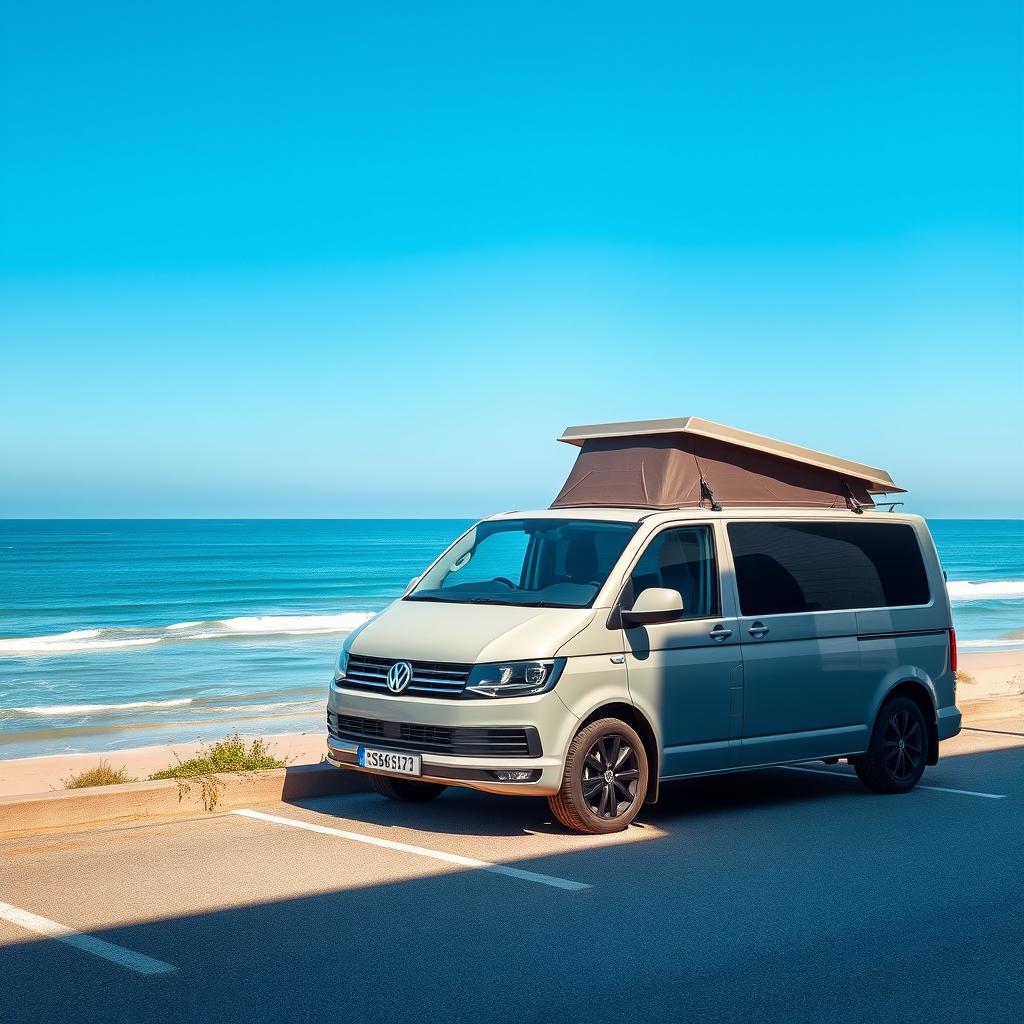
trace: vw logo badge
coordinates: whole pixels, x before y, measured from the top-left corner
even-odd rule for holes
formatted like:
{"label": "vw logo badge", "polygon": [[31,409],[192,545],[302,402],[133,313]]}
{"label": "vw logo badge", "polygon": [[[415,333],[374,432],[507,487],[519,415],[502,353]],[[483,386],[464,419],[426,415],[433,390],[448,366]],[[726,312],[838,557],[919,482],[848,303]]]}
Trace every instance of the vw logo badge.
{"label": "vw logo badge", "polygon": [[389,690],[394,693],[401,693],[410,683],[412,676],[412,667],[407,661],[400,661],[393,664],[388,671],[386,678],[387,685]]}

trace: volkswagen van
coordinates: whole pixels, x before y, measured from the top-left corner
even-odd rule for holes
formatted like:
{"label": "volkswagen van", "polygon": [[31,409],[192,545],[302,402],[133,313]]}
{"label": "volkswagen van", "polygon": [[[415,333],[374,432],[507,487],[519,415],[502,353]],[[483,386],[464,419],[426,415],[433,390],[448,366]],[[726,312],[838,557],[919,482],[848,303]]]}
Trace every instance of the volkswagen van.
{"label": "volkswagen van", "polygon": [[869,791],[907,793],[938,758],[939,743],[961,729],[955,698],[956,645],[943,573],[924,519],[875,506],[874,494],[899,490],[882,471],[692,418],[569,429],[563,437],[581,448],[575,469],[552,508],[490,516],[460,535],[394,603],[345,638],[328,698],[328,759],[337,767],[367,773],[377,791],[397,800],[429,801],[450,785],[503,794],[547,796],[554,816],[568,829],[599,834],[624,829],[668,780],[811,761],[847,759]]}

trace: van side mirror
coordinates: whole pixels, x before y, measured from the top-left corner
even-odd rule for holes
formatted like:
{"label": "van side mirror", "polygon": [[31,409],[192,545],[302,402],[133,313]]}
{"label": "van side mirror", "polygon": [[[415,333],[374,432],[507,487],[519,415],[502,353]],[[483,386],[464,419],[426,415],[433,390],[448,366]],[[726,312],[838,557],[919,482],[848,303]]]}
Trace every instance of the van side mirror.
{"label": "van side mirror", "polygon": [[408,594],[417,585],[421,578],[420,576],[416,576],[411,579],[407,585],[404,593]]}
{"label": "van side mirror", "polygon": [[623,609],[620,616],[625,627],[671,621],[683,617],[684,605],[681,594],[677,591],[665,588],[647,588],[639,596],[630,610]]}

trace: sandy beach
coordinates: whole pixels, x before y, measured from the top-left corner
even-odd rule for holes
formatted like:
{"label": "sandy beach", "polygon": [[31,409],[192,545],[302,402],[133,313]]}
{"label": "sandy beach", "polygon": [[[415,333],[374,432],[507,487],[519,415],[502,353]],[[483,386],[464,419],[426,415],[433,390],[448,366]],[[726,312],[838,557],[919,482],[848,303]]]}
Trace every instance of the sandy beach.
{"label": "sandy beach", "polygon": [[960,651],[957,696],[958,704],[967,701],[1024,694],[1024,650],[1011,651]]}
{"label": "sandy beach", "polygon": [[[123,767],[129,775],[144,779],[151,773],[175,763],[176,754],[181,760],[191,757],[199,747],[199,743],[187,742],[179,744],[145,746],[114,751],[108,754],[87,753],[43,756],[0,761],[0,797],[64,789],[63,781],[69,774],[96,766],[101,759],[107,760],[115,769]],[[958,686],[958,703],[961,707],[974,701],[1024,694],[1024,650],[1020,651],[968,652],[960,654],[960,682]],[[266,737],[276,755],[290,764],[316,763],[322,759],[325,751],[325,736],[318,732],[272,734]]]}

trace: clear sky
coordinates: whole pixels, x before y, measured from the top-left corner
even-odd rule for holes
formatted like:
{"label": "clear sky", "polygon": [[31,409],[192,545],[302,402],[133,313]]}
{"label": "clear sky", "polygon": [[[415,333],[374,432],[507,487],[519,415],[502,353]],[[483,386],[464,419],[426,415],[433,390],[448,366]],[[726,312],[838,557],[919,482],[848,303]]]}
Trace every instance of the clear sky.
{"label": "clear sky", "polygon": [[882,466],[911,491],[907,507],[935,516],[1024,514],[1024,6],[1015,2],[911,3],[304,3],[34,3],[0,0],[0,233],[0,516],[459,516],[547,504],[558,489],[574,452],[553,439],[569,423],[696,414]]}

